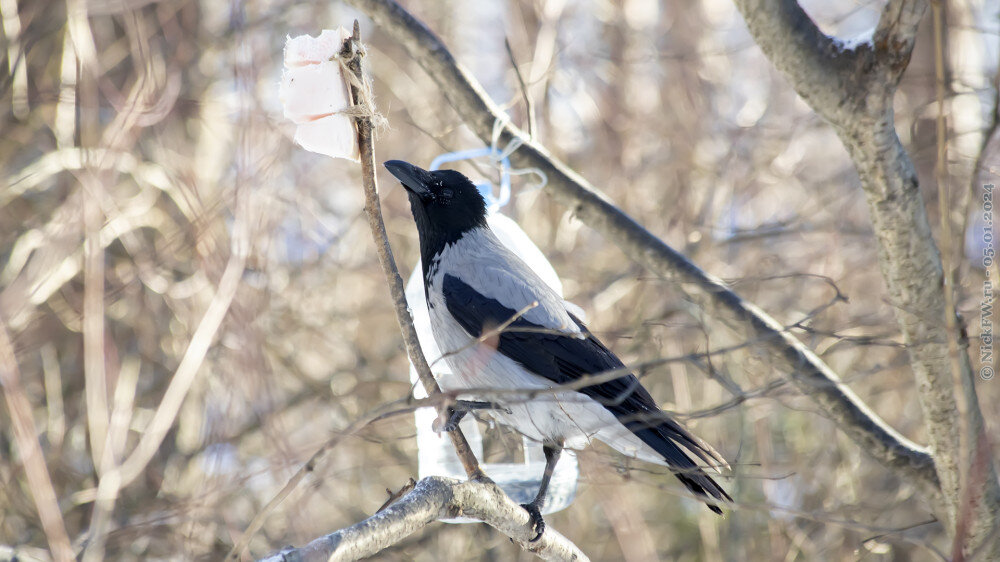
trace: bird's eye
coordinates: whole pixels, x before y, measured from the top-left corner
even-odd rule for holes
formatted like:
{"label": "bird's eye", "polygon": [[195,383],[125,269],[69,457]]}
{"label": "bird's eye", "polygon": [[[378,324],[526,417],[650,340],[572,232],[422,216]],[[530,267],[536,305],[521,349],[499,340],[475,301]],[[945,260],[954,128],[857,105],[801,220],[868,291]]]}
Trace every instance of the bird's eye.
{"label": "bird's eye", "polygon": [[439,195],[443,200],[448,201],[453,197],[454,193],[452,189],[448,187],[444,187],[439,191]]}

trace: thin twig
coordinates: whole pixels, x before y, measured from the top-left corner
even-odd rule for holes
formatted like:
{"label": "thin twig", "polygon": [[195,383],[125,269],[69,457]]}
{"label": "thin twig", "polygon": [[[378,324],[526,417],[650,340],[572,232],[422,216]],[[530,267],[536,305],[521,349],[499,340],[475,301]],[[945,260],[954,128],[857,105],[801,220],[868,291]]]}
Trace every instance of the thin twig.
{"label": "thin twig", "polygon": [[529,138],[533,139],[536,129],[536,123],[531,95],[520,71],[508,37],[505,36],[504,41],[507,54],[517,79],[525,106],[527,131]]}
{"label": "thin twig", "polygon": [[390,488],[385,488],[388,495],[387,500],[375,511],[378,513],[383,511],[408,493],[413,490],[416,485],[416,481],[411,477],[398,491],[394,491]]}
{"label": "thin twig", "polygon": [[[529,311],[538,306],[539,302],[533,301],[496,327],[490,330],[485,331],[478,337],[470,339],[470,341],[457,349],[443,353],[440,357],[434,360],[433,365],[447,357],[454,356],[478,344],[484,343],[491,338],[506,333],[519,332],[522,330],[507,330],[508,327]],[[543,329],[548,333],[552,333],[558,335],[570,335],[558,330]]]}
{"label": "thin twig", "polygon": [[343,430],[332,437],[317,450],[309,458],[292,476],[267,504],[256,513],[244,532],[227,555],[226,560],[236,560],[241,557],[249,545],[251,539],[262,526],[267,517],[279,504],[285,500],[306,477],[313,472],[321,459],[331,450],[347,437],[352,436],[371,423],[395,415],[412,411],[412,403],[401,406],[402,402],[394,402],[377,409],[357,419]]}
{"label": "thin twig", "polygon": [[[403,281],[394,260],[382,217],[377,187],[373,141],[373,128],[371,118],[362,115],[354,117],[357,128],[357,134],[361,158],[362,178],[365,196],[365,210],[376,246],[377,255],[388,285],[408,356],[416,369],[420,380],[429,395],[440,393],[440,389],[423,354],[415,328],[407,306]],[[448,433],[469,479],[485,478],[463,432],[457,429]],[[360,40],[359,22],[355,21],[352,38],[346,44],[340,56],[350,56],[347,65],[357,78],[356,83],[365,84],[361,64],[362,48]],[[362,96],[371,96],[352,83],[351,88],[352,98],[357,105]]]}

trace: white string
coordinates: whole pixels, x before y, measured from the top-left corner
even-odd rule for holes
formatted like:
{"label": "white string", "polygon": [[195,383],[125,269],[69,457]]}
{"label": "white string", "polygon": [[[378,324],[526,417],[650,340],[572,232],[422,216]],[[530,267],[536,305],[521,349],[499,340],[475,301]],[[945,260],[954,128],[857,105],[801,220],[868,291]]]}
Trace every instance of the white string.
{"label": "white string", "polygon": [[[495,160],[499,161],[508,158],[526,142],[522,137],[511,135],[511,139],[502,151],[497,151],[497,145],[504,128],[510,120],[506,115],[500,115],[495,120],[491,137],[493,153],[496,154]],[[509,171],[510,175],[520,175],[533,174],[538,177],[538,183],[526,189],[529,191],[540,189],[547,185],[548,180],[545,172],[536,167],[528,167],[526,168],[511,168]]]}

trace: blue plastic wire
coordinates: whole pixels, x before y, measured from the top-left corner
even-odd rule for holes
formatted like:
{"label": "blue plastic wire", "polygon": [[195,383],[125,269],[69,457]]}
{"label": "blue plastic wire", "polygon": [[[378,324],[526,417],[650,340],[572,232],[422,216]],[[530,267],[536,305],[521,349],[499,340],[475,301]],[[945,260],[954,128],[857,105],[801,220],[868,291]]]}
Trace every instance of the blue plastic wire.
{"label": "blue plastic wire", "polygon": [[452,152],[440,155],[431,162],[429,170],[433,171],[438,170],[442,164],[457,161],[483,157],[489,157],[500,164],[501,172],[500,186],[498,196],[493,196],[493,185],[489,182],[482,182],[475,185],[487,202],[487,209],[490,214],[494,213],[504,206],[509,202],[511,194],[510,162],[508,157],[504,156],[501,151],[490,147]]}

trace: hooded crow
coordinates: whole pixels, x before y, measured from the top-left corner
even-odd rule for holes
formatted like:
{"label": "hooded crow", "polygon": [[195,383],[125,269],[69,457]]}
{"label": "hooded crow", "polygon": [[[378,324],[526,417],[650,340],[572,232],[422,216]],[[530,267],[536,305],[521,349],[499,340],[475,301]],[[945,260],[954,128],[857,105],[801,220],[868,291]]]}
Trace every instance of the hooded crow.
{"label": "hooded crow", "polygon": [[[426,171],[405,161],[393,160],[383,164],[405,187],[418,231],[427,305],[434,337],[454,375],[454,387],[443,390],[491,389],[504,392],[488,397],[498,407],[488,410],[496,420],[543,444],[546,465],[536,498],[524,506],[532,518],[537,540],[545,529],[540,510],[554,467],[563,448],[582,449],[595,437],[628,456],[668,466],[678,479],[714,512],[722,514],[717,502],[732,502],[731,498],[703,469],[693,457],[712,467],[727,465],[715,451],[658,408],[649,393],[612,352],[596,338],[568,308],[566,303],[524,262],[501,243],[486,224],[487,205],[475,186],[462,174],[454,170]],[[587,385],[587,378],[614,371],[622,376]],[[446,427],[452,429],[467,410],[457,409]],[[572,384],[572,389],[551,389]],[[487,402],[466,402],[481,407]]]}

